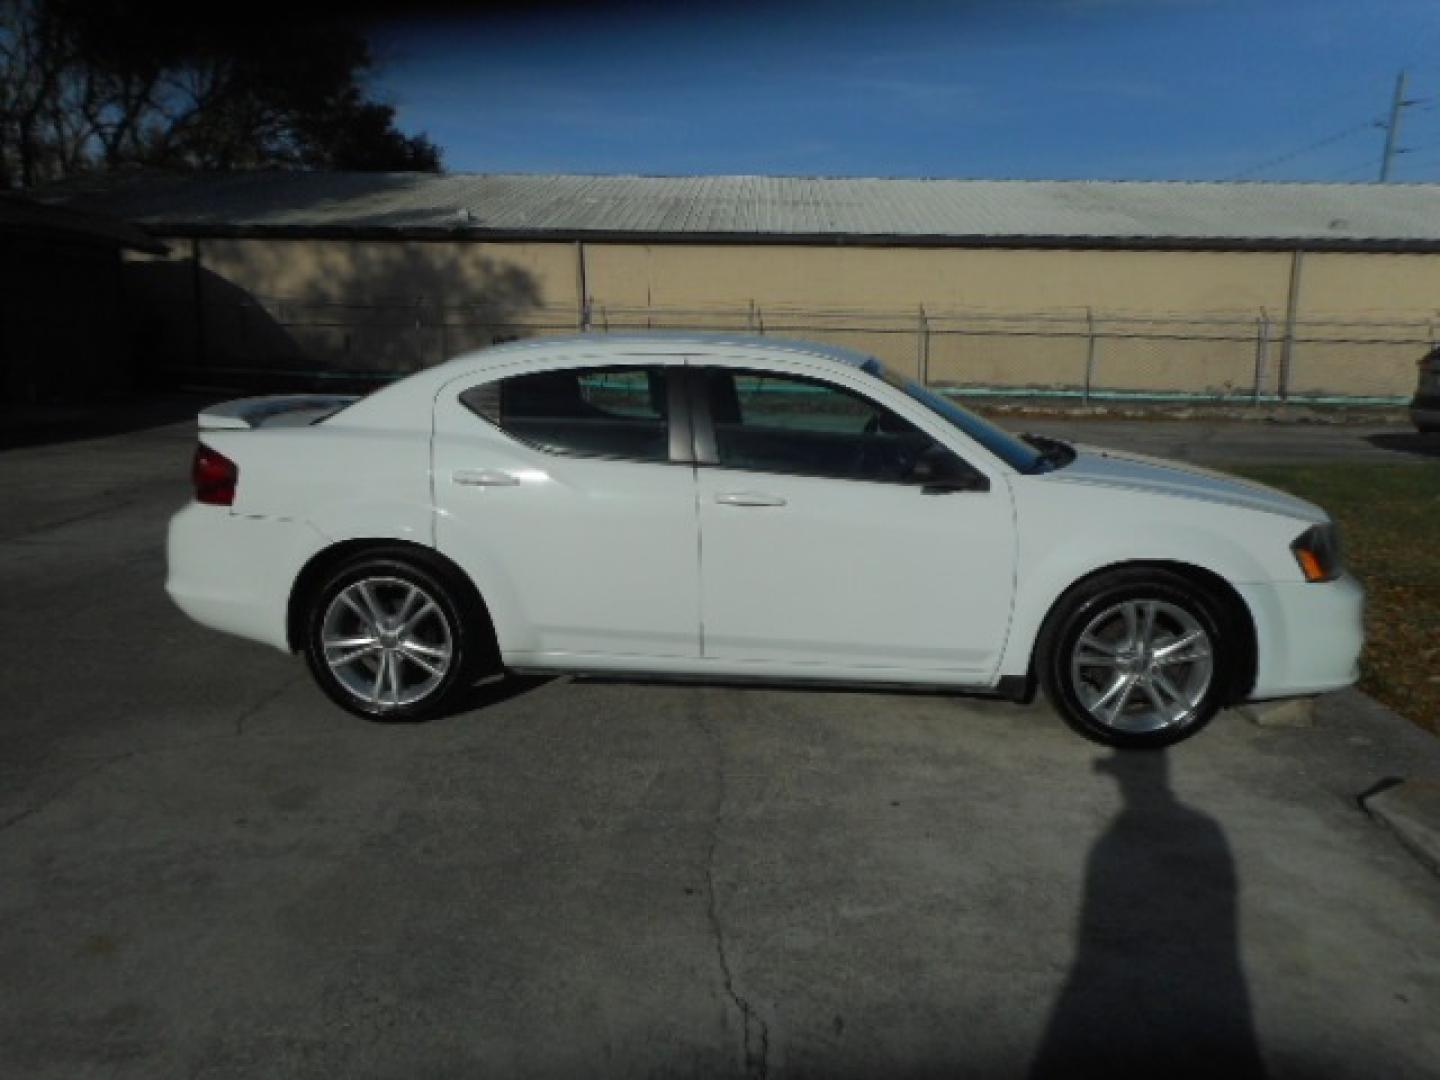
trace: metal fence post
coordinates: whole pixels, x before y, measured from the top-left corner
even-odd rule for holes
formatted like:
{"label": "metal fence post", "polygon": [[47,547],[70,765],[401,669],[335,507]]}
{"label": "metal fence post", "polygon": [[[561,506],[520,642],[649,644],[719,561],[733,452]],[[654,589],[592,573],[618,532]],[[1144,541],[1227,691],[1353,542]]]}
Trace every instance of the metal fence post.
{"label": "metal fence post", "polygon": [[917,330],[917,375],[921,385],[929,385],[930,333],[928,319],[923,304],[918,307]]}
{"label": "metal fence post", "polygon": [[1087,340],[1087,351],[1082,403],[1088,407],[1090,400],[1097,358],[1097,342],[1095,328],[1095,322],[1092,308],[1087,307],[1086,312]]}
{"label": "metal fence post", "polygon": [[1287,306],[1285,333],[1282,343],[1277,391],[1279,398],[1283,401],[1288,400],[1291,379],[1301,286],[1303,263],[1303,250],[1298,249],[1293,252],[1292,257]]}
{"label": "metal fence post", "polygon": [[1257,407],[1260,403],[1267,374],[1270,335],[1270,319],[1262,307],[1260,316],[1257,322],[1257,333],[1253,401]]}
{"label": "metal fence post", "polygon": [[755,302],[752,298],[748,303],[747,316],[747,332],[753,333],[755,328],[756,307]]}
{"label": "metal fence post", "polygon": [[585,243],[579,240],[575,244],[576,268],[576,290],[577,308],[576,313],[577,331],[583,333],[588,329],[589,319],[589,304]]}
{"label": "metal fence post", "polygon": [[192,296],[194,308],[194,321],[195,344],[194,361],[197,367],[204,368],[208,366],[209,356],[205,290],[203,286],[203,270],[199,243],[198,239],[191,239]]}

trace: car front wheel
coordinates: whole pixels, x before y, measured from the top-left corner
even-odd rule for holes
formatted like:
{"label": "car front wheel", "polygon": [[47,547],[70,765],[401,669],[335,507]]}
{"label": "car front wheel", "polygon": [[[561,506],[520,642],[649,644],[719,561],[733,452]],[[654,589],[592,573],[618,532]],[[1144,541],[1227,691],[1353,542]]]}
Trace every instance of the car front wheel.
{"label": "car front wheel", "polygon": [[367,558],[342,566],[317,590],[307,618],[306,655],[313,675],[330,698],[351,712],[373,720],[412,721],[428,719],[444,711],[474,680],[471,675],[473,646],[453,590],[438,575],[408,561],[386,558]]}
{"label": "car front wheel", "polygon": [[1172,744],[1199,731],[1220,708],[1227,647],[1217,604],[1183,576],[1157,571],[1116,571],[1083,584],[1063,600],[1049,620],[1042,645],[1041,675],[1047,696],[1078,732],[1111,746],[1156,747]]}

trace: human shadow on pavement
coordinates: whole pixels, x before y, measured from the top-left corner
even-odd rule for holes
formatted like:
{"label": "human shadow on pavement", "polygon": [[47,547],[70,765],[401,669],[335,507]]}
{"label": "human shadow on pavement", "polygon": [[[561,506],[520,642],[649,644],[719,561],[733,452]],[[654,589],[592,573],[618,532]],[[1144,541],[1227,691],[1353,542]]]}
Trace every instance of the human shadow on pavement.
{"label": "human shadow on pavement", "polygon": [[1032,1078],[1221,1077],[1232,1080],[1264,1076],[1238,945],[1236,871],[1229,846],[1221,827],[1210,817],[1177,801],[1169,785],[1167,756],[1164,752],[1119,751],[1094,766],[1117,780],[1125,803],[1089,854],[1075,961],[1056,1003],[1031,1071]]}

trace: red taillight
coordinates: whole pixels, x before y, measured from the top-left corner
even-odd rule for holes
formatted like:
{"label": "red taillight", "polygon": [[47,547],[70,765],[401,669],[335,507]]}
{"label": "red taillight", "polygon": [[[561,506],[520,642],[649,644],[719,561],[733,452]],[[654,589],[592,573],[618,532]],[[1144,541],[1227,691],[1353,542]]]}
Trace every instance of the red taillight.
{"label": "red taillight", "polygon": [[224,455],[201,443],[196,449],[192,467],[192,477],[197,501],[204,504],[226,506],[233,505],[238,478],[238,467]]}

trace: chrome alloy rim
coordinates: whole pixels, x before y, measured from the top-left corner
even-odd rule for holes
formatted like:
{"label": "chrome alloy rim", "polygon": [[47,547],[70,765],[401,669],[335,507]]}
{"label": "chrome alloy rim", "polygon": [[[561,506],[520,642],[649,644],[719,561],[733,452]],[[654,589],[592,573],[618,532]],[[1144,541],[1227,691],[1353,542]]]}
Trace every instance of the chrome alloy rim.
{"label": "chrome alloy rim", "polygon": [[437,601],[423,589],[409,581],[393,577],[369,577],[351,583],[334,596],[325,613],[320,634],[325,663],[342,686],[360,701],[381,709],[393,709],[420,701],[438,687],[451,667],[454,651],[451,629]]}
{"label": "chrome alloy rim", "polygon": [[1208,690],[1214,671],[1213,645],[1207,633],[1193,615],[1176,605],[1156,600],[1130,600],[1113,605],[1091,619],[1078,638],[1071,655],[1070,672],[1071,686],[1091,718],[1107,727],[1127,733],[1146,733],[1181,724],[1192,717]]}

